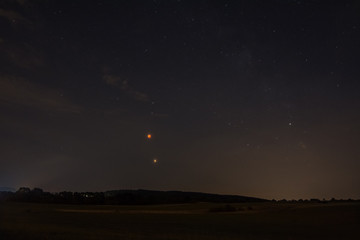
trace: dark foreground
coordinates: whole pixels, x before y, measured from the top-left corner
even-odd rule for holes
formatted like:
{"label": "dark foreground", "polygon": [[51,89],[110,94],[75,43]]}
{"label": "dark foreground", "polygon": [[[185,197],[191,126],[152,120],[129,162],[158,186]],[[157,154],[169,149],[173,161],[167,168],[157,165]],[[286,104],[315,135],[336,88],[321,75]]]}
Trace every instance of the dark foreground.
{"label": "dark foreground", "polygon": [[272,202],[260,203],[245,203],[233,204],[229,207],[224,204],[206,203],[167,205],[137,206],[96,206],[23,203],[4,203],[0,204],[0,239],[360,239],[360,203],[276,203]]}

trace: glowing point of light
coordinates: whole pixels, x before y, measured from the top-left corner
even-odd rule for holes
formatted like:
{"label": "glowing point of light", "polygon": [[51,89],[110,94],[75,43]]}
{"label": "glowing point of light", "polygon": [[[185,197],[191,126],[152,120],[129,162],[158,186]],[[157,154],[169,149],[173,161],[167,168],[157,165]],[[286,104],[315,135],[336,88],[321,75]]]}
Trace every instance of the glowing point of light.
{"label": "glowing point of light", "polygon": [[149,133],[147,136],[148,139],[151,139],[152,137],[151,133],[150,135]]}
{"label": "glowing point of light", "polygon": [[159,161],[157,159],[153,159],[153,163],[157,163]]}

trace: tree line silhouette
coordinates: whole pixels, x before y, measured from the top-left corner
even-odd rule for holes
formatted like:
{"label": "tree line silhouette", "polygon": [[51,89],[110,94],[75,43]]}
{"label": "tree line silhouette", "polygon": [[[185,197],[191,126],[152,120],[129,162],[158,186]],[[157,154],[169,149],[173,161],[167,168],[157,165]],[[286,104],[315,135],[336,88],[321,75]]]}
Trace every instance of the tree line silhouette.
{"label": "tree line silhouette", "polygon": [[203,202],[235,203],[236,202],[256,202],[269,201],[264,199],[249,197],[234,195],[224,195],[193,192],[171,191],[134,190],[115,190],[103,192],[75,192],[65,191],[54,193],[46,192],[39,188],[31,189],[27,187],[21,187],[15,192],[0,192],[0,201],[26,202],[47,203],[76,204],[110,204],[133,205],[156,204],[186,203]]}

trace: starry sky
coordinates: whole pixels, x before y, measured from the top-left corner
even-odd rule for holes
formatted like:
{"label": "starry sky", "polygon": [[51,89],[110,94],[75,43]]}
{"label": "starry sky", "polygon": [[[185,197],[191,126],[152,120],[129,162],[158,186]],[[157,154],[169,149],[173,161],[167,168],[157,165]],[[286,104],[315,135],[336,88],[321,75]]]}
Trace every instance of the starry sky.
{"label": "starry sky", "polygon": [[273,199],[326,198],[360,198],[360,5],[358,1],[249,0],[235,1],[148,0],[124,1],[53,1],[1,0],[0,8],[0,186],[17,188],[23,186],[40,187],[47,191],[104,191],[114,189],[139,189],[195,191],[226,194],[235,194]]}

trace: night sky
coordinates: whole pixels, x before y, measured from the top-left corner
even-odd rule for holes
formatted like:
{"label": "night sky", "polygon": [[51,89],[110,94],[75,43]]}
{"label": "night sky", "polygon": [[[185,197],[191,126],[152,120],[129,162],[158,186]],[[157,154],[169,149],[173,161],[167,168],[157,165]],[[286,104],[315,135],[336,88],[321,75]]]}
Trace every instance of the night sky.
{"label": "night sky", "polygon": [[326,198],[360,198],[360,1],[249,0],[245,1],[160,1],[52,1],[1,0],[0,5],[0,187],[40,187],[47,191],[103,191],[115,189],[139,189],[195,191],[226,194],[235,194],[273,199]]}

